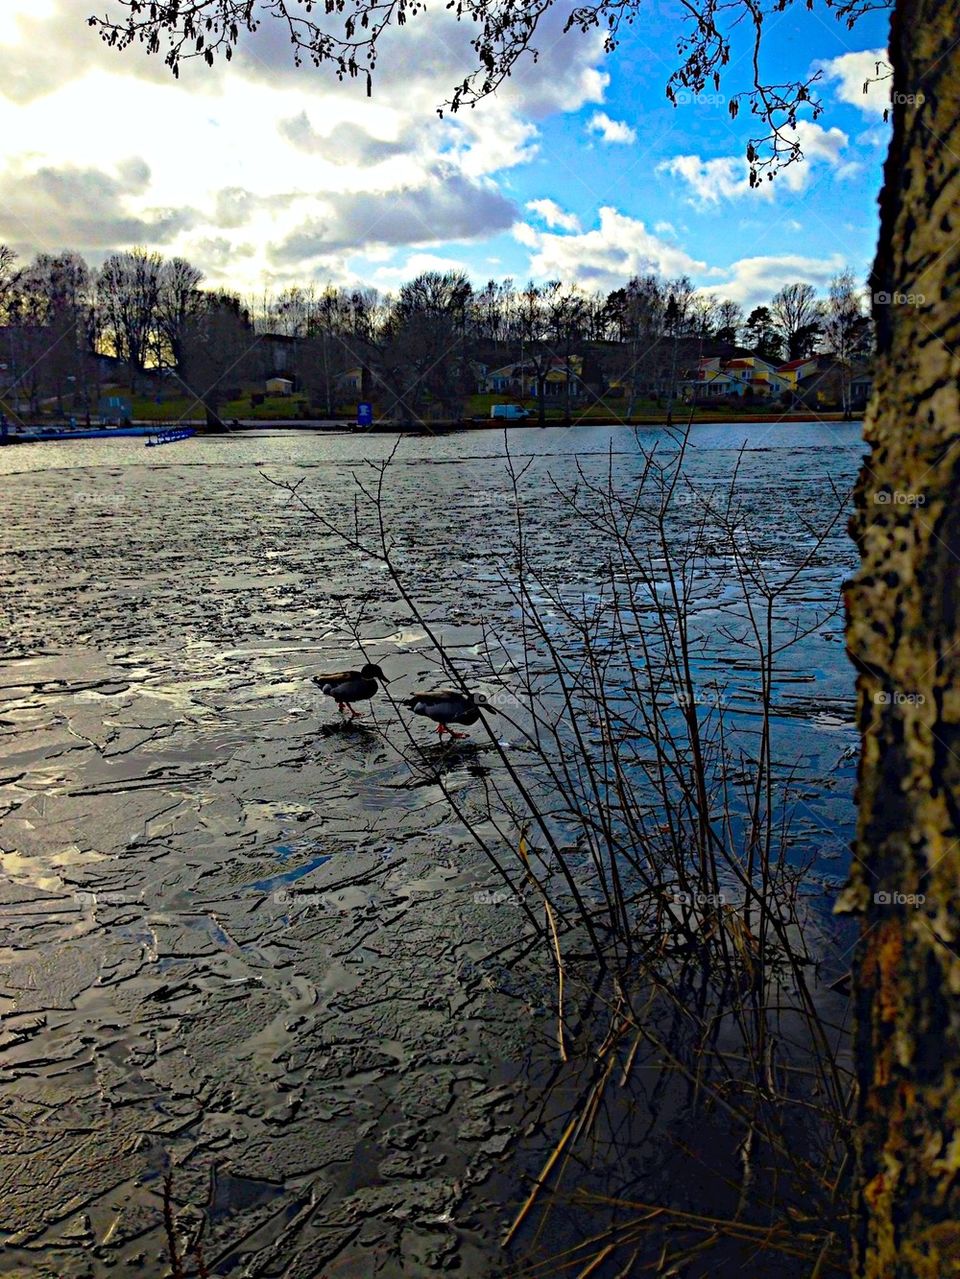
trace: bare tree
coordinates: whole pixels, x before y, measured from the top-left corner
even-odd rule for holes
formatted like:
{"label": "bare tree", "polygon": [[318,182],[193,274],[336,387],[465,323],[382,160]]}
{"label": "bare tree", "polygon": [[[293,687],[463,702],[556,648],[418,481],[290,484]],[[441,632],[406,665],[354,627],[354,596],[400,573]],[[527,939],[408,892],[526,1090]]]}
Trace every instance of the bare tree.
{"label": "bare tree", "polygon": [[737,344],[744,322],[743,310],[739,303],[728,299],[720,302],[717,307],[716,316],[716,327],[714,335],[716,339],[733,345]]}
{"label": "bare tree", "polygon": [[850,417],[851,401],[850,393],[854,361],[864,355],[869,337],[869,321],[864,313],[862,293],[858,290],[853,272],[848,268],[831,279],[824,315],[823,335],[827,348],[835,357],[839,367],[842,409],[845,417]]}
{"label": "bare tree", "polygon": [[66,252],[57,255],[41,254],[10,283],[5,306],[7,322],[6,343],[8,386],[20,397],[28,399],[31,412],[39,412],[42,399],[54,399],[57,412],[63,415],[67,396],[73,403],[84,398],[88,369],[88,334],[87,317],[90,305],[90,276],[85,263],[76,253]]}
{"label": "bare tree", "polygon": [[576,347],[583,344],[589,323],[589,311],[588,300],[576,284],[566,287],[554,282],[545,298],[549,342],[556,357],[561,361],[560,368],[563,378],[564,408],[564,420],[569,423],[571,414],[571,399],[573,380],[576,375],[571,363]]}
{"label": "bare tree", "polygon": [[554,280],[541,287],[531,281],[515,295],[511,329],[519,343],[521,387],[528,387],[530,381],[534,383],[539,425],[545,425],[547,375],[553,366],[555,351],[549,340],[549,318],[548,297],[561,286]]}
{"label": "bare tree", "polygon": [[267,322],[271,331],[293,338],[304,338],[310,330],[314,317],[317,303],[313,287],[290,286],[272,299],[267,316]]}
{"label": "bare tree", "polygon": [[695,335],[702,338],[708,338],[713,336],[718,322],[719,305],[714,294],[695,294],[691,301],[690,316],[691,329]]}
{"label": "bare tree", "polygon": [[664,312],[664,332],[669,341],[669,368],[666,389],[667,423],[671,425],[673,405],[676,398],[680,368],[680,343],[682,338],[689,335],[702,336],[698,329],[698,316],[694,291],[690,279],[684,276],[667,282]]}
{"label": "bare tree", "polygon": [[222,429],[220,410],[226,388],[241,384],[252,372],[255,357],[256,339],[251,319],[239,298],[226,292],[203,294],[203,306],[193,311],[184,324],[182,339],[182,366],[181,379],[188,391],[203,408],[209,426]]}
{"label": "bare tree", "polygon": [[114,254],[106,259],[97,277],[97,302],[103,326],[103,338],[113,354],[127,364],[132,389],[136,389],[138,381],[145,369],[148,357],[155,350],[160,298],[162,260],[159,254],[138,248],[132,251]]}
{"label": "bare tree", "polygon": [[774,328],[784,343],[788,361],[803,358],[811,353],[819,333],[823,314],[823,308],[812,285],[800,281],[783,287],[773,297],[770,309]]}
{"label": "bare tree", "polygon": [[20,273],[17,267],[17,255],[14,250],[5,244],[0,244],[0,319],[6,319],[8,301],[12,294],[18,281]]}
{"label": "bare tree", "polygon": [[511,278],[500,282],[490,279],[483,288],[474,294],[471,312],[471,331],[476,342],[482,347],[498,347],[509,341],[509,316],[513,301],[513,282]]}
{"label": "bare tree", "polygon": [[396,415],[405,423],[423,419],[432,411],[445,420],[462,416],[464,400],[473,383],[466,344],[467,327],[473,288],[462,272],[428,272],[403,285],[384,326],[380,360],[382,385],[389,398],[388,415]]}
{"label": "bare tree", "polygon": [[85,320],[91,301],[91,279],[86,263],[73,251],[52,256],[40,255],[33,268],[38,273],[40,286],[46,294],[47,311],[45,319],[50,341],[45,361],[45,383],[56,399],[57,411],[63,415],[65,397],[69,396],[75,408],[78,395],[83,396],[88,351],[86,343],[87,331]]}
{"label": "bare tree", "polygon": [[203,300],[199,292],[204,273],[182,258],[176,257],[163,263],[160,270],[157,300],[157,359],[160,366],[179,368],[183,358],[183,343],[186,327],[191,318],[203,310]]}
{"label": "bare tree", "polygon": [[612,291],[604,301],[598,321],[604,335],[616,343],[612,351],[605,352],[604,362],[608,379],[619,384],[628,396],[624,412],[627,418],[633,415],[638,398],[644,395],[660,397],[669,381],[670,345],[666,335],[666,318],[667,293],[665,284],[656,273],[649,271],[646,275],[633,277],[624,288]]}

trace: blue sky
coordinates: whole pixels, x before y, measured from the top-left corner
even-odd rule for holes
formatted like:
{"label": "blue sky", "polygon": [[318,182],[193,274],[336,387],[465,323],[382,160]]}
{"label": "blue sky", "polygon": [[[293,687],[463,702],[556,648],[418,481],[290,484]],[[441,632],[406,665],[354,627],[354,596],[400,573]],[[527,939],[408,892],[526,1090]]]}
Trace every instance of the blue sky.
{"label": "blue sky", "polygon": [[[546,265],[582,264],[583,238],[549,222],[528,205],[548,200],[590,234],[598,231],[600,207],[614,209],[705,267],[690,270],[697,284],[745,302],[757,301],[776,271],[755,259],[773,258],[797,276],[820,284],[838,261],[852,266],[861,280],[870,269],[877,232],[876,201],[889,134],[882,117],[885,95],[880,84],[864,96],[860,86],[875,70],[875,58],[885,42],[887,17],[874,14],[853,33],[822,14],[791,10],[771,18],[765,40],[766,67],[777,80],[804,77],[822,66],[823,80],[817,91],[824,105],[803,166],[784,172],[761,193],[747,189],[743,157],[753,122],[748,114],[731,120],[726,95],[743,85],[735,59],[719,92],[673,106],[664,95],[676,29],[674,16],[656,5],[644,30],[631,29],[620,48],[602,66],[610,78],[601,109],[591,103],[572,115],[558,115],[542,122],[539,155],[529,163],[498,174],[500,185],[526,207],[535,228],[563,233],[547,243]],[[488,242],[490,270],[523,273],[529,262],[511,234]],[[602,239],[623,244],[631,230],[625,224]],[[623,128],[612,128],[602,120],[590,128],[599,113]],[[596,261],[602,266],[599,237],[595,236]]]}
{"label": "blue sky", "polygon": [[268,24],[228,66],[190,65],[176,82],[158,60],[108,50],[84,23],[75,0],[3,0],[0,47],[8,73],[0,83],[0,125],[8,142],[0,174],[0,237],[24,254],[75,247],[95,263],[111,250],[140,244],[188,257],[204,269],[210,282],[250,293],[298,284],[369,282],[387,291],[420,269],[460,266],[474,277],[561,278],[606,291],[643,269],[690,275],[698,286],[750,307],[790,280],[805,279],[821,287],[845,264],[865,277],[876,241],[876,204],[888,130],[882,119],[886,85],[860,90],[886,40],[886,15],[870,14],[850,33],[825,10],[796,6],[768,18],[763,54],[766,73],[779,82],[823,66],[824,115],[797,126],[808,158],[756,193],[747,189],[744,151],[752,126],[748,111],[731,122],[725,97],[744,85],[743,45],[737,48],[719,93],[672,108],[663,90],[675,62],[679,6],[672,0],[652,0],[609,58],[597,34],[560,36],[564,14],[552,12],[537,39],[541,59],[523,63],[495,99],[440,121],[434,108],[470,66],[465,32],[442,10],[416,19],[384,47],[373,98],[320,72],[292,68],[289,47],[278,24]]}

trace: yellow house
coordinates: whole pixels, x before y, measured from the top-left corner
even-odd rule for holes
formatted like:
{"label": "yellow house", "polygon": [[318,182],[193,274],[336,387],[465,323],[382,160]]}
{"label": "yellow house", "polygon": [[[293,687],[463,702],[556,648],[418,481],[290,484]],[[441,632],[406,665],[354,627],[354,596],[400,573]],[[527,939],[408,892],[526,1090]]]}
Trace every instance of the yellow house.
{"label": "yellow house", "polygon": [[723,371],[742,384],[745,392],[751,386],[755,394],[773,397],[778,396],[790,389],[790,383],[772,364],[757,356],[748,356],[722,362]]}
{"label": "yellow house", "polygon": [[[568,361],[557,356],[551,363],[551,367],[544,377],[544,395],[557,397],[566,395],[568,383],[572,398],[577,398],[584,393],[583,374],[583,360],[581,356],[571,355]],[[537,389],[535,377],[533,383],[533,390]]]}
{"label": "yellow house", "polygon": [[794,360],[778,366],[776,371],[778,375],[786,381],[792,391],[797,391],[800,379],[809,376],[818,370],[818,357],[808,357],[801,359]]}
{"label": "yellow house", "polygon": [[687,397],[700,398],[720,397],[740,393],[742,389],[739,381],[723,370],[721,357],[705,357],[700,359],[694,375],[681,381],[679,385]]}
{"label": "yellow house", "polygon": [[281,377],[274,377],[266,380],[265,387],[267,395],[283,397],[291,395],[293,391],[293,384],[292,380]]}

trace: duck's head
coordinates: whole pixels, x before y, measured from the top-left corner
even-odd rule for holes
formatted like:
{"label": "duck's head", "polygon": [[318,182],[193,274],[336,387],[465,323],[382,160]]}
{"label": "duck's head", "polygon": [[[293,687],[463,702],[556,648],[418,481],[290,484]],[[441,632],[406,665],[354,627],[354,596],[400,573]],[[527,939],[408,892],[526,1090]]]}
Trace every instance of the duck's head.
{"label": "duck's head", "polygon": [[385,684],[390,682],[387,678],[379,665],[366,663],[362,668],[360,672],[361,677],[367,679],[375,679]]}

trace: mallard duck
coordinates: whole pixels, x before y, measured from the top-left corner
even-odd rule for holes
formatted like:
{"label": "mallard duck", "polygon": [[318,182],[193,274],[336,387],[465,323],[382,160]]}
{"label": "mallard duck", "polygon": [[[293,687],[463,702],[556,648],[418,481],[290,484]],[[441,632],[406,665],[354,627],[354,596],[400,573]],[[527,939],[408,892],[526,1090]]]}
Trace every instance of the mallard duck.
{"label": "mallard duck", "polygon": [[446,733],[453,738],[464,738],[468,736],[449,729],[448,724],[453,723],[470,726],[480,718],[482,708],[488,712],[497,713],[489,704],[485,695],[447,689],[433,692],[415,694],[403,703],[416,714],[429,718],[437,723],[437,734],[442,737]]}
{"label": "mallard duck", "polygon": [[354,710],[352,703],[373,698],[378,690],[378,681],[386,684],[390,682],[378,665],[367,663],[360,670],[350,669],[314,676],[313,680],[324,694],[336,700],[338,708],[341,712],[348,711],[352,717],[358,717],[362,714]]}

